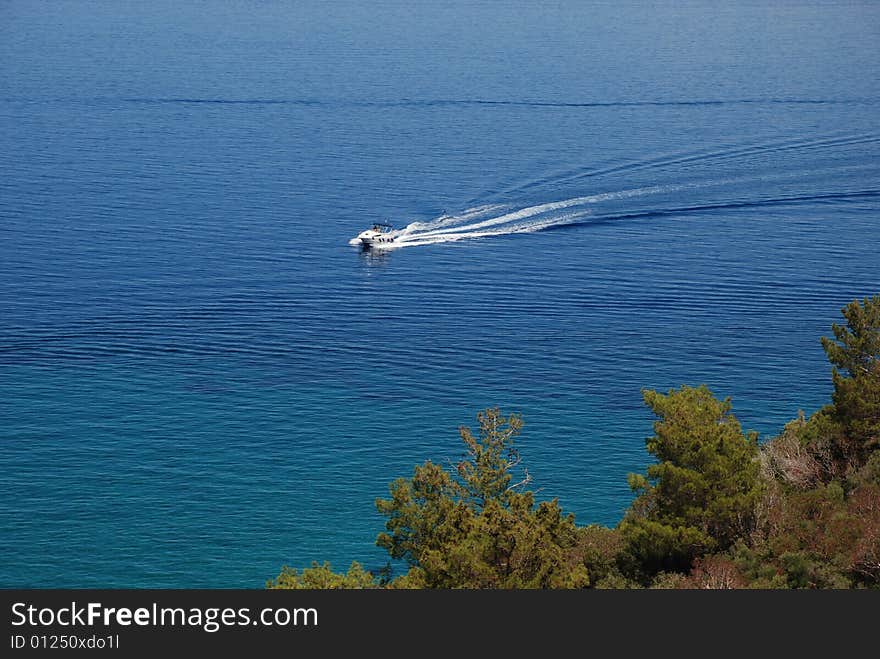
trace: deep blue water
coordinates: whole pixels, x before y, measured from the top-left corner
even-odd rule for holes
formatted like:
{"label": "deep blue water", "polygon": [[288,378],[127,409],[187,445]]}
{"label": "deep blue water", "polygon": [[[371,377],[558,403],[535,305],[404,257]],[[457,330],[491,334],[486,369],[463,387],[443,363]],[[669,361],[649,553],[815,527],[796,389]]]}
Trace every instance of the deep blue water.
{"label": "deep blue water", "polygon": [[[770,437],[801,408],[810,413],[829,400],[830,376],[819,342],[848,300],[880,292],[880,57],[880,5],[873,2],[507,3],[3,2],[0,13],[0,586],[259,587],[282,566],[327,559],[342,569],[354,558],[376,568],[386,559],[372,544],[383,523],[372,502],[419,461],[458,458],[457,427],[491,404],[525,414],[522,454],[543,496],[557,496],[580,523],[616,524],[630,500],[625,474],[644,468],[651,418],[639,390],[706,383],[720,396],[730,396],[743,425]],[[347,241],[378,219],[403,227],[419,221],[434,238],[379,253],[362,253]]]}

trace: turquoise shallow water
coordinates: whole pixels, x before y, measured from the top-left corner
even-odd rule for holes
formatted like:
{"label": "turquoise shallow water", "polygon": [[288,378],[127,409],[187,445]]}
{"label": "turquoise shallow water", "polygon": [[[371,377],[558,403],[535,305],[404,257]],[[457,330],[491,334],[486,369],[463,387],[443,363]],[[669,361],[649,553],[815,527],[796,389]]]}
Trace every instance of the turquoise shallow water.
{"label": "turquoise shallow water", "polygon": [[[407,3],[69,3],[8,2],[0,10],[0,577],[1,586],[259,587],[285,563],[301,566],[315,559],[380,566],[386,558],[372,543],[382,524],[372,501],[424,459],[453,460],[460,454],[456,428],[489,404],[525,414],[522,454],[543,496],[557,496],[581,523],[615,524],[629,503],[626,473],[643,468],[651,422],[639,390],[703,383],[732,400],[742,423],[769,436],[802,408],[810,412],[829,400],[830,374],[818,341],[849,300],[880,291],[878,116],[880,11],[874,3],[687,3],[677,6],[461,3],[411,9]],[[347,240],[376,220],[428,225],[408,247],[363,254]]]}

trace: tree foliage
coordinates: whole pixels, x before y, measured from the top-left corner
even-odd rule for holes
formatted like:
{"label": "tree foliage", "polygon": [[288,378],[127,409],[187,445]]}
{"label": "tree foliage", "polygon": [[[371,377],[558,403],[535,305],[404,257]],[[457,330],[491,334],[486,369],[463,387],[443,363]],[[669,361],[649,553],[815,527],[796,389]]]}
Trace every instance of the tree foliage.
{"label": "tree foliage", "polygon": [[709,552],[728,549],[737,538],[749,533],[753,525],[755,505],[759,498],[757,437],[753,434],[744,435],[738,421],[731,413],[730,400],[718,401],[705,385],[695,388],[684,386],[665,395],[654,391],[644,391],[644,401],[659,418],[654,424],[654,435],[646,441],[647,451],[659,460],[648,468],[645,475],[630,475],[630,485],[638,495],[622,525],[630,553],[639,570],[647,576],[666,571],[682,572],[688,570],[695,559]]}
{"label": "tree foliage", "polygon": [[863,464],[871,452],[880,446],[880,294],[860,302],[856,299],[841,310],[847,325],[832,324],[833,339],[823,336],[822,345],[832,365],[832,379],[833,383],[832,406],[826,411],[838,426],[837,432],[833,435],[835,456],[841,471],[849,471],[851,467]]}
{"label": "tree foliage", "polygon": [[834,339],[822,337],[822,345],[832,365],[832,402],[807,419],[802,414],[786,426],[781,434],[763,446],[762,461],[765,490],[759,505],[757,531],[738,550],[738,560],[754,584],[766,587],[782,584],[794,588],[841,588],[857,586],[880,586],[880,425],[880,295],[851,303],[842,309],[846,325],[832,324]]}
{"label": "tree foliage", "polygon": [[328,562],[321,564],[313,562],[310,568],[306,568],[300,573],[297,569],[284,566],[279,576],[267,583],[265,588],[272,589],[366,589],[379,587],[380,583],[370,572],[365,571],[359,563],[353,561],[347,573],[335,573]]}
{"label": "tree foliage", "polygon": [[377,499],[377,509],[388,518],[385,531],[378,536],[377,544],[387,550],[392,558],[405,560],[411,569],[393,585],[401,587],[464,588],[538,588],[587,586],[589,575],[578,554],[578,530],[571,515],[565,515],[556,500],[536,504],[533,492],[523,490],[530,479],[526,471],[517,483],[512,483],[514,470],[521,463],[515,440],[523,426],[519,415],[504,416],[498,408],[478,413],[479,432],[476,436],[468,427],[459,428],[467,453],[452,471],[430,462],[416,468],[411,479],[399,479],[390,486],[391,499]]}

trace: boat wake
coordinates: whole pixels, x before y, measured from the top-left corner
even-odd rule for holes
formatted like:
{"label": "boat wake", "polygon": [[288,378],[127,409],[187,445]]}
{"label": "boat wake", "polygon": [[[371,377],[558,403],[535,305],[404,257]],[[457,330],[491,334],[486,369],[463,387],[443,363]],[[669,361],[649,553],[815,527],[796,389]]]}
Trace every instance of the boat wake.
{"label": "boat wake", "polygon": [[[517,208],[509,204],[484,204],[453,214],[444,214],[432,220],[413,222],[402,228],[381,233],[386,240],[369,245],[371,249],[387,250],[521,233],[529,233],[579,224],[625,219],[749,207],[764,207],[821,201],[838,202],[880,195],[875,185],[854,183],[849,180],[855,175],[862,177],[877,170],[873,163],[836,164],[807,171],[797,170],[648,186],[576,197]],[[362,240],[355,237],[349,244],[360,245]],[[842,184],[828,186],[830,181],[842,181]]]}
{"label": "boat wake", "polygon": [[[592,195],[539,204],[518,209],[503,205],[482,205],[454,214],[444,214],[432,220],[414,222],[401,229],[391,231],[387,235],[392,241],[373,245],[371,249],[387,250],[503,235],[534,232],[578,222],[594,213],[590,206],[601,202],[672,191],[676,186],[653,186],[630,190]],[[348,242],[353,245],[360,245],[360,239],[354,238]]]}

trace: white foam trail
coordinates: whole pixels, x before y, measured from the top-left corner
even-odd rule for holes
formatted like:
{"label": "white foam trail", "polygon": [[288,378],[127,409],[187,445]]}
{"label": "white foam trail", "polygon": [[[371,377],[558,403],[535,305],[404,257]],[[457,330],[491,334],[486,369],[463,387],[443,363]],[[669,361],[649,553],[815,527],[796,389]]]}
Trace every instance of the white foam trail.
{"label": "white foam trail", "polygon": [[[506,208],[500,205],[484,205],[465,210],[458,214],[444,215],[426,222],[417,221],[389,234],[394,241],[375,245],[374,249],[390,250],[400,248],[518,233],[534,232],[551,227],[571,223],[591,214],[591,209],[585,209],[560,214],[559,211],[586,206],[606,201],[674,191],[681,188],[689,186],[656,186],[578,197],[535,205],[515,210],[510,210],[494,217],[481,218]],[[357,239],[353,239],[350,244],[358,244]]]}
{"label": "white foam trail", "polygon": [[[402,229],[390,232],[391,242],[374,245],[374,249],[391,250],[404,247],[417,246],[518,233],[533,232],[574,222],[591,214],[591,210],[585,207],[603,202],[657,194],[746,183],[753,180],[780,179],[802,176],[803,171],[791,174],[779,174],[761,177],[746,176],[670,185],[660,185],[578,197],[535,205],[514,210],[505,205],[486,205],[474,207],[452,215],[444,214],[432,220],[412,222]],[[357,238],[348,241],[353,245],[360,244]],[[559,212],[583,207],[573,212]],[[491,217],[494,212],[502,214]]]}
{"label": "white foam trail", "polygon": [[654,186],[652,187],[573,198],[566,200],[541,204],[525,208],[483,221],[465,226],[456,226],[449,228],[432,230],[428,231],[433,235],[440,235],[448,233],[459,233],[463,231],[476,231],[486,227],[499,225],[563,209],[582,205],[593,204],[605,201],[659,193],[671,190],[673,186]]}
{"label": "white foam trail", "polygon": [[431,231],[452,224],[456,224],[474,219],[479,217],[504,208],[504,205],[494,204],[492,205],[484,205],[468,209],[458,214],[448,215],[444,214],[434,219],[427,222],[422,222],[418,221],[411,223],[398,232],[402,235],[416,231]]}
{"label": "white foam trail", "polygon": [[501,215],[501,216],[461,227],[455,227],[430,231],[431,235],[440,235],[448,233],[458,233],[464,230],[471,231],[476,231],[484,228],[508,223],[546,213],[587,203],[588,198],[576,198],[558,202],[553,202],[529,207]]}
{"label": "white foam trail", "polygon": [[556,216],[540,221],[535,221],[501,226],[487,227],[482,230],[473,230],[471,225],[462,227],[458,230],[440,232],[430,232],[398,237],[394,242],[377,245],[377,248],[387,250],[449,242],[453,242],[466,239],[473,239],[520,233],[529,233],[555,226],[561,226],[575,221],[591,214],[590,210],[582,210],[577,212]]}

